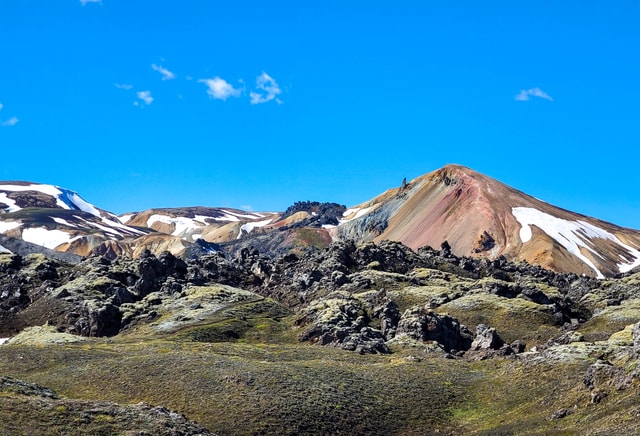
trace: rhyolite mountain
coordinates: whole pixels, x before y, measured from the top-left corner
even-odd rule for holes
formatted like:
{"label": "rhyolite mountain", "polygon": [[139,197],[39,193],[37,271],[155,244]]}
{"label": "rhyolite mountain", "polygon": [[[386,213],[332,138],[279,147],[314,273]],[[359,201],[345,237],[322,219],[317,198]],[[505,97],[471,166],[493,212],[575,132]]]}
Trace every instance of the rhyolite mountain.
{"label": "rhyolite mountain", "polygon": [[559,208],[521,192],[491,178],[459,165],[450,165],[420,177],[398,188],[391,189],[377,197],[348,210],[344,221],[335,231],[339,239],[372,240],[377,242],[387,239],[401,242],[414,249],[427,245],[438,247],[446,240],[456,255],[496,258],[502,255],[511,260],[522,260],[557,271],[566,271],[600,277],[626,272],[640,265],[640,231],[629,229]]}
{"label": "rhyolite mountain", "polygon": [[137,257],[146,249],[158,254],[165,250],[183,257],[219,250],[235,255],[247,247],[274,256],[292,251],[298,253],[310,246],[322,248],[337,240],[352,240],[359,242],[391,240],[400,242],[415,250],[423,246],[439,247],[446,241],[455,255],[496,259],[501,256],[514,261],[524,261],[557,271],[565,271],[601,278],[629,271],[640,264],[640,231],[629,229],[556,207],[463,166],[448,165],[391,189],[374,198],[349,208],[333,203],[299,202],[283,212],[249,212],[228,208],[198,207],[153,209],[116,216],[85,201],[75,192],[53,186],[24,182],[0,182],[0,229],[0,233],[51,249],[80,255],[99,254],[112,258],[122,255]]}

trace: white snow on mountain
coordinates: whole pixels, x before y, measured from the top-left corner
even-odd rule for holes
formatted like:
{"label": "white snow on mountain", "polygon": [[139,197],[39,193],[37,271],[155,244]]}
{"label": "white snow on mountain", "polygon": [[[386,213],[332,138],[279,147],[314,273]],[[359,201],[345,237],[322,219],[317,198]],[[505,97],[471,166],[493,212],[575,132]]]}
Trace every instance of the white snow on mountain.
{"label": "white snow on mountain", "polygon": [[10,253],[8,254],[12,253],[12,252],[4,247],[5,246],[0,245],[0,253]]}
{"label": "white snow on mountain", "polygon": [[598,278],[605,278],[590,259],[581,252],[581,247],[601,258],[602,257],[593,247],[589,240],[598,238],[612,241],[627,251],[633,260],[621,259],[618,266],[620,272],[627,272],[640,264],[640,251],[620,241],[616,236],[605,230],[581,220],[571,221],[559,218],[533,208],[525,207],[514,207],[511,212],[521,225],[519,235],[523,243],[528,242],[532,236],[531,226],[534,225],[543,231],[549,236],[555,240],[571,253],[580,259],[596,272]]}
{"label": "white snow on mountain", "polygon": [[53,197],[56,198],[56,202],[59,207],[65,209],[71,209],[72,207],[63,201],[62,196],[63,192],[59,188],[52,185],[38,184],[24,185],[20,185],[2,184],[0,187],[0,191],[9,191],[16,192],[35,191],[40,192]]}
{"label": "white snow on mountain", "polygon": [[0,203],[5,203],[8,207],[7,212],[13,212],[17,211],[21,209],[16,203],[13,199],[8,198],[8,197],[5,192],[0,192]]}
{"label": "white snow on mountain", "polygon": [[43,246],[50,249],[54,249],[58,246],[64,243],[71,242],[82,237],[80,236],[73,238],[66,232],[59,230],[49,230],[45,228],[29,228],[22,231],[22,238],[24,241]]}
{"label": "white snow on mountain", "polygon": [[83,199],[75,192],[60,188],[63,198],[63,202],[66,197],[75,207],[81,210],[97,217],[102,217],[100,211],[94,206]]}
{"label": "white snow on mountain", "polygon": [[243,234],[243,232],[250,233],[256,228],[264,227],[272,222],[271,218],[265,220],[256,222],[252,222],[246,223],[241,226],[239,234],[237,238],[238,239],[240,239]]}
{"label": "white snow on mountain", "polygon": [[172,233],[173,236],[183,236],[190,232],[201,228],[205,225],[204,218],[208,217],[197,216],[196,218],[178,217],[174,217],[158,214],[154,214],[147,219],[147,227],[152,227],[153,223],[159,222],[167,224],[172,224],[176,227]]}
{"label": "white snow on mountain", "polygon": [[23,223],[12,221],[0,221],[0,233],[4,233],[14,229],[21,226],[22,224]]}
{"label": "white snow on mountain", "polygon": [[[28,184],[24,185],[8,184],[0,184],[0,202],[8,205],[7,212],[15,212],[22,209],[14,200],[8,197],[7,192],[22,192],[35,191],[53,197],[58,207],[67,210],[77,210],[89,214],[102,221],[99,223],[74,215],[84,225],[98,229],[108,234],[120,237],[145,235],[145,232],[124,225],[116,216],[106,212],[102,212],[73,191],[55,186],[43,184]],[[49,248],[54,248],[60,244],[74,240],[70,235],[61,230],[49,230],[38,226],[38,228],[26,228],[22,233],[22,237],[25,241],[30,242]],[[0,234],[24,225],[21,222],[8,221],[0,223]],[[50,217],[57,223],[69,227],[79,227],[77,225],[59,217]]]}
{"label": "white snow on mountain", "polygon": [[[36,191],[50,196],[55,198],[57,206],[63,209],[72,210],[79,210],[88,213],[97,217],[102,217],[102,215],[96,207],[86,201],[75,192],[67,189],[51,185],[43,184],[16,185],[6,184],[0,184],[0,191],[19,192]],[[0,192],[0,201],[4,202],[14,209],[12,211],[21,210],[14,201],[8,198],[5,192]]]}
{"label": "white snow on mountain", "polygon": [[52,220],[59,224],[64,225],[70,227],[78,227],[74,224],[70,223],[66,220],[62,218],[56,217],[51,217]]}
{"label": "white snow on mountain", "polygon": [[[150,216],[147,221],[147,227],[152,227],[154,223],[159,222],[175,226],[172,236],[185,237],[191,234],[191,238],[195,240],[202,236],[200,232],[202,228],[208,226],[213,221],[239,222],[245,219],[255,219],[265,217],[261,214],[242,214],[226,210],[222,210],[224,215],[215,217],[203,215],[196,215],[192,218],[186,217],[175,217],[159,214],[155,214]],[[256,222],[251,222],[243,224],[240,230],[239,238],[243,231],[250,232],[255,228],[265,226],[271,222],[273,218],[268,219]]]}
{"label": "white snow on mountain", "polygon": [[343,224],[361,217],[367,214],[371,210],[371,206],[366,208],[351,208],[346,210],[343,214],[343,219],[339,219],[339,224]]}
{"label": "white snow on mountain", "polygon": [[129,220],[130,222],[131,218],[136,214],[130,213],[132,214],[126,214],[118,216],[118,220],[123,224],[126,224]]}

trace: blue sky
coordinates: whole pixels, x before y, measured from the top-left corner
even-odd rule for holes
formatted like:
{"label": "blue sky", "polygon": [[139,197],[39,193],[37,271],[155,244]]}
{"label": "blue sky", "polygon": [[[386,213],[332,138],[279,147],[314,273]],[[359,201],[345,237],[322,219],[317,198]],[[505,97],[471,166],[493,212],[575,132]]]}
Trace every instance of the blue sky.
{"label": "blue sky", "polygon": [[639,147],[640,1],[439,1],[275,1],[158,1],[0,0],[0,145],[2,160],[0,179],[51,183],[73,189],[100,207],[119,213],[144,208],[201,205],[281,211],[296,200],[334,201],[352,206],[401,183],[450,163],[461,163],[553,204],[630,227],[640,228]]}

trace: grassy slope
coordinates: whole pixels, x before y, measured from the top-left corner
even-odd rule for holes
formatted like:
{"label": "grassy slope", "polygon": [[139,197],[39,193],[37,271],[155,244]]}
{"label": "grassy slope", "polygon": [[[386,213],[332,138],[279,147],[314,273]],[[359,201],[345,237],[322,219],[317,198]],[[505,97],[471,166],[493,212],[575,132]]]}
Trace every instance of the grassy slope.
{"label": "grassy slope", "polygon": [[[142,401],[180,412],[217,434],[435,434],[607,434],[632,434],[640,430],[637,420],[637,385],[620,392],[611,387],[607,398],[600,404],[591,404],[589,391],[582,384],[583,373],[592,360],[570,363],[554,362],[532,363],[519,359],[500,359],[472,362],[425,356],[419,348],[397,349],[393,355],[360,355],[350,352],[298,343],[284,337],[281,344],[255,342],[250,334],[238,342],[208,343],[187,341],[182,333],[172,338],[156,339],[128,336],[85,343],[54,346],[0,346],[0,373],[48,387],[67,398],[134,404]],[[22,422],[25,428],[32,428],[42,417],[27,408],[22,414],[11,407],[1,406],[0,422]],[[569,416],[555,420],[549,419],[552,413],[562,408],[570,410]]]}
{"label": "grassy slope", "polygon": [[[354,353],[305,345],[268,345],[232,343],[207,344],[164,340],[126,343],[120,342],[50,347],[8,346],[0,349],[0,373],[50,387],[64,397],[132,403],[143,401],[176,410],[218,434],[236,434],[365,433],[418,434],[450,429],[450,406],[461,393],[467,378],[462,362],[446,362],[442,359],[411,360],[399,356],[361,356]],[[0,411],[0,419],[6,420],[9,411]]]}

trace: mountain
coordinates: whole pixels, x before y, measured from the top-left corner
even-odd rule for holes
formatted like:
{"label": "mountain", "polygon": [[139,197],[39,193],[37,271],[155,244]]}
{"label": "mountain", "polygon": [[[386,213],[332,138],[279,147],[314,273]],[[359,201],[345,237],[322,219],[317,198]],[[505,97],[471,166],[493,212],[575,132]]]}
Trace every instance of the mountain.
{"label": "mountain", "polygon": [[373,199],[349,209],[340,225],[334,230],[339,239],[351,238],[361,241],[371,240],[377,242],[387,239],[401,242],[414,249],[426,245],[438,247],[446,240],[456,255],[495,259],[502,255],[511,260],[525,261],[557,271],[565,271],[599,277],[609,276],[628,271],[640,264],[640,231],[628,229],[553,206],[470,169],[459,165],[449,165],[418,178],[398,188],[391,189]]}
{"label": "mountain", "polygon": [[269,224],[281,215],[277,213],[261,213],[249,212],[228,208],[187,207],[185,208],[172,208],[150,209],[142,212],[120,215],[120,221],[128,225],[150,228],[158,232],[176,236],[188,241],[194,242],[199,239],[204,239],[210,242],[221,242],[239,238],[244,234],[249,233],[255,229],[263,227]]}
{"label": "mountain", "polygon": [[99,254],[111,259],[123,255],[136,257],[146,250],[158,254],[165,250],[184,258],[220,249],[234,258],[246,249],[255,250],[274,256],[291,252],[299,254],[309,249],[326,247],[336,240],[352,240],[359,242],[391,240],[400,242],[415,250],[423,246],[440,247],[444,242],[457,256],[497,258],[501,256],[514,261],[524,261],[557,271],[571,272],[600,278],[626,272],[640,265],[640,231],[624,228],[551,205],[468,168],[458,165],[447,165],[348,209],[335,203],[298,202],[283,212],[249,212],[228,208],[202,207],[162,208],[124,214],[118,217],[85,201],[75,192],[54,186],[25,182],[0,182],[0,233],[58,251],[80,255]]}
{"label": "mountain", "polygon": [[51,249],[59,251],[68,251],[85,256],[105,241],[117,241],[137,238],[150,232],[145,229],[140,229],[122,224],[116,215],[100,209],[86,201],[75,192],[70,190],[51,185],[26,182],[0,182],[0,233]]}

